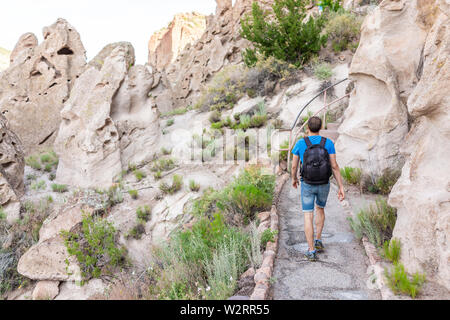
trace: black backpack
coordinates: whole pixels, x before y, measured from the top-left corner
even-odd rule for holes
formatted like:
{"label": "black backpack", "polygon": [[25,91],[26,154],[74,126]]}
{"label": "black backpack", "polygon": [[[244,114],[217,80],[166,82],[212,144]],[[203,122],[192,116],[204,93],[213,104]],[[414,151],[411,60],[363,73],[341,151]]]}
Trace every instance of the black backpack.
{"label": "black backpack", "polygon": [[327,139],[322,137],[320,144],[313,145],[308,137],[305,137],[307,148],[304,154],[301,169],[301,176],[304,182],[311,185],[319,185],[328,184],[330,178],[332,174],[332,170],[331,166],[330,159],[328,152],[325,148],[325,146]]}

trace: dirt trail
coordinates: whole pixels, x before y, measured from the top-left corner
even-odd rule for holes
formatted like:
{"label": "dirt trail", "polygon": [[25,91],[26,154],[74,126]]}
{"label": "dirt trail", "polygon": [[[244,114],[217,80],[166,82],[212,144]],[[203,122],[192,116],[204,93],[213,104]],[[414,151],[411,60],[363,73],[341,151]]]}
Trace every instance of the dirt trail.
{"label": "dirt trail", "polygon": [[272,287],[272,297],[276,300],[320,300],[325,299],[342,300],[381,299],[378,290],[370,290],[366,284],[368,278],[367,271],[368,260],[362,247],[354,236],[347,220],[347,216],[337,199],[337,187],[332,185],[326,211],[326,220],[323,235],[324,244],[326,248],[324,252],[319,254],[319,262],[308,262],[302,254],[307,250],[307,245],[303,225],[303,217],[301,209],[300,187],[298,190],[294,189],[288,180],[283,189],[279,203],[280,225],[280,245],[275,262],[274,273],[274,283]]}

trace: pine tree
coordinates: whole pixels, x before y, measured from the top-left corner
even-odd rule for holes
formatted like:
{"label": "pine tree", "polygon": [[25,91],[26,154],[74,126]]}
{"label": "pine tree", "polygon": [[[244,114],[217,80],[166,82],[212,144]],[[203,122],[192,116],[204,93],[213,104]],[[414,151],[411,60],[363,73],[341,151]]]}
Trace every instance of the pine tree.
{"label": "pine tree", "polygon": [[266,57],[271,57],[294,64],[298,67],[305,63],[325,45],[327,37],[320,34],[324,24],[324,18],[320,16],[316,18],[311,17],[304,23],[307,14],[306,5],[306,0],[275,0],[272,6],[272,12],[265,11],[259,6],[258,2],[253,2],[251,15],[247,15],[241,22],[242,31],[241,36],[253,43],[254,49],[247,49],[244,53],[244,60],[246,64],[250,66],[256,63],[257,59],[257,53],[261,54]]}

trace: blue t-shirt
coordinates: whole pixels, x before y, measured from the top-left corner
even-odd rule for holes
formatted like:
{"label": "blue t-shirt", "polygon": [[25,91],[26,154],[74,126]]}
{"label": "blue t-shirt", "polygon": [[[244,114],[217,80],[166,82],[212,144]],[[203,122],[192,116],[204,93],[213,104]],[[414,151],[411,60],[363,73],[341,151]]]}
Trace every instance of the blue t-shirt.
{"label": "blue t-shirt", "polygon": [[[306,143],[304,139],[300,139],[294,147],[292,151],[292,154],[299,156],[301,161],[303,162],[303,157],[307,147]],[[329,155],[337,154],[336,153],[334,144],[331,139],[327,139],[325,146],[325,149],[328,151]],[[318,144],[320,144],[322,137],[320,136],[310,136],[309,138],[311,142],[313,145]]]}

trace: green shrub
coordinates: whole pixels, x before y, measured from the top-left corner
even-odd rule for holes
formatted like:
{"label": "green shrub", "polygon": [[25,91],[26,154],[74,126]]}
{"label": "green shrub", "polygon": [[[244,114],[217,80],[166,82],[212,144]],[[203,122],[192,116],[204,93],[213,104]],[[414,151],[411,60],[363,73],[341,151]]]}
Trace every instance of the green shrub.
{"label": "green shrub", "polygon": [[[39,238],[39,232],[45,220],[49,215],[51,210],[50,202],[46,199],[42,199],[37,202],[25,201],[21,209],[23,216],[24,217],[11,225],[6,222],[6,215],[0,206],[0,300],[5,299],[7,293],[20,287],[25,287],[29,284],[30,280],[24,277],[17,272],[17,265],[20,258],[30,247],[38,242]],[[12,237],[12,241],[9,248],[1,248],[2,243],[9,233]]]}
{"label": "green shrub", "polygon": [[162,177],[162,173],[161,171],[157,171],[154,175],[154,177],[156,180],[160,180]]}
{"label": "green shrub", "polygon": [[170,116],[181,115],[182,115],[186,113],[191,109],[188,107],[181,107],[166,113],[162,113],[160,117],[162,118]]}
{"label": "green shrub", "polygon": [[330,79],[333,75],[333,72],[330,64],[324,62],[322,63],[316,64],[314,67],[314,75],[320,80],[326,80]]}
{"label": "green shrub", "polygon": [[27,180],[35,181],[37,178],[37,176],[33,174],[27,174],[26,177]]}
{"label": "green shrub", "polygon": [[183,178],[182,177],[178,175],[174,175],[173,177],[172,184],[170,185],[165,182],[162,182],[160,185],[160,190],[167,194],[174,194],[180,190],[181,190],[183,182]]}
{"label": "green shrub", "polygon": [[170,300],[175,299],[225,299],[234,293],[238,277],[245,269],[248,263],[246,252],[249,245],[248,236],[237,229],[230,227],[226,224],[222,215],[216,214],[211,219],[204,217],[194,223],[192,229],[175,233],[170,241],[154,251],[154,263],[149,274],[151,280],[154,284],[150,289],[150,294],[158,299]]}
{"label": "green shrub", "polygon": [[174,233],[167,242],[153,252],[154,257],[152,266],[149,273],[150,280],[153,284],[150,288],[150,296],[159,299],[226,299],[236,292],[239,276],[251,265],[259,267],[262,261],[261,244],[261,238],[253,221],[249,233],[242,228],[236,228],[229,215],[233,201],[232,197],[233,191],[242,186],[254,186],[264,193],[272,197],[275,183],[274,175],[265,175],[260,167],[250,167],[245,170],[231,183],[220,191],[216,191],[211,188],[206,189],[202,196],[193,202],[190,213],[195,219],[192,228]]}
{"label": "green shrub", "polygon": [[385,275],[388,285],[392,290],[396,294],[402,293],[410,295],[414,299],[420,292],[421,287],[425,283],[426,279],[425,274],[415,273],[412,278],[408,276],[402,264],[395,264],[390,272],[388,269],[385,269]]}
{"label": "green shrub", "polygon": [[41,180],[40,181],[32,183],[31,185],[31,189],[34,190],[38,191],[39,190],[45,190],[47,187],[46,183],[44,182],[46,181]]}
{"label": "green shrub", "polygon": [[274,242],[275,238],[275,237],[278,233],[278,231],[272,231],[271,229],[267,229],[262,233],[261,238],[261,247],[265,249],[268,242]]}
{"label": "green shrub", "polygon": [[355,218],[349,218],[352,229],[355,231],[357,237],[360,239],[365,235],[369,240],[369,241],[378,247],[382,247],[385,241],[389,241],[391,239],[393,230],[397,219],[396,209],[391,207],[387,204],[386,200],[379,198],[376,202],[375,206],[372,205],[368,208],[360,211]]}
{"label": "green shrub", "polygon": [[335,12],[341,9],[342,9],[341,3],[340,5],[341,0],[321,0],[318,5],[322,7],[324,11],[325,10],[333,11]]}
{"label": "green shrub", "polygon": [[68,191],[68,189],[67,185],[53,184],[52,183],[51,187],[53,191],[53,192],[64,193]]}
{"label": "green shrub", "polygon": [[341,174],[344,180],[348,183],[354,185],[360,185],[361,181],[362,173],[361,169],[357,168],[345,167],[340,169],[341,173]]}
{"label": "green shrub", "polygon": [[169,127],[173,125],[174,125],[175,121],[174,119],[170,119],[166,122],[166,126]]}
{"label": "green shrub", "polygon": [[129,190],[128,192],[132,199],[136,200],[138,197],[138,191],[136,190]]}
{"label": "green shrub", "polygon": [[151,169],[152,172],[157,172],[159,171],[164,172],[169,171],[177,167],[174,160],[170,158],[168,159],[161,159],[153,163],[153,167]]}
{"label": "green shrub", "polygon": [[241,115],[240,118],[240,122],[239,129],[246,130],[250,128],[251,126],[251,117],[248,115]]}
{"label": "green shrub", "polygon": [[128,232],[127,237],[128,238],[133,238],[137,240],[140,240],[145,232],[145,227],[142,223],[138,223]]}
{"label": "green shrub", "polygon": [[401,171],[397,170],[393,170],[388,168],[389,169],[384,170],[381,176],[376,179],[366,179],[365,184],[365,189],[371,193],[385,195],[389,195],[393,187],[397,182],[401,175]]}
{"label": "green shrub", "polygon": [[228,240],[221,243],[213,255],[211,260],[205,263],[205,269],[208,281],[208,285],[211,289],[206,294],[206,299],[220,300],[224,300],[233,295],[236,289],[239,276],[244,272],[248,262],[248,259],[245,254],[247,245],[247,239],[241,235],[233,237]]}
{"label": "green shrub", "polygon": [[194,180],[190,180],[189,185],[189,189],[193,192],[198,192],[200,189],[200,184],[196,183]]}
{"label": "green shrub", "polygon": [[262,211],[269,210],[271,207],[273,197],[274,179],[274,175],[266,175],[262,174],[261,168],[255,167],[250,167],[242,172],[235,180],[220,193],[216,197],[218,207],[222,210],[226,210],[230,213],[240,215],[243,219],[245,224],[248,224],[254,217],[255,213]]}
{"label": "green shrub", "polygon": [[251,266],[256,270],[261,266],[263,259],[262,249],[261,242],[261,235],[257,228],[256,221],[252,221],[250,225],[250,246],[247,252],[247,254],[249,258]]}
{"label": "green shrub", "polygon": [[352,48],[354,44],[358,42],[359,35],[362,22],[362,19],[352,13],[342,10],[337,11],[339,12],[331,12],[328,17],[328,20],[325,26],[325,31],[332,42],[332,46],[334,51],[338,52],[343,51],[349,48]]}
{"label": "green shrub", "polygon": [[41,170],[42,168],[42,166],[37,157],[38,156],[33,155],[28,157],[25,160],[26,165],[27,165],[36,170]]}
{"label": "green shrub", "polygon": [[147,222],[150,220],[151,212],[151,208],[147,205],[143,206],[145,207],[139,207],[136,212],[136,213],[138,220],[139,221],[143,221]]}
{"label": "green shrub", "polygon": [[222,129],[224,125],[223,122],[219,121],[220,122],[213,123],[211,124],[211,128],[214,129]]}
{"label": "green shrub", "polygon": [[165,155],[169,155],[173,152],[172,151],[171,149],[167,149],[163,147],[161,150],[162,154]]}
{"label": "green shrub", "polygon": [[251,15],[247,15],[241,21],[241,25],[242,29],[241,36],[253,43],[254,49],[247,49],[244,54],[244,60],[248,66],[253,66],[257,60],[257,52],[266,57],[273,57],[293,64],[299,66],[308,61],[313,55],[317,54],[326,43],[327,38],[321,34],[325,19],[323,16],[315,17],[311,16],[306,23],[303,23],[307,15],[306,2],[303,0],[275,0],[272,6],[272,12],[267,12],[261,8],[258,2],[253,2]]}
{"label": "green shrub", "polygon": [[400,240],[396,239],[392,239],[389,241],[385,241],[383,245],[383,257],[388,260],[394,263],[395,264],[397,264],[400,258],[401,248]]}
{"label": "green shrub", "polygon": [[128,172],[133,172],[137,170],[137,165],[133,163],[129,163],[128,166]]}
{"label": "green shrub", "polygon": [[[61,234],[64,239],[65,245],[70,256],[75,256],[80,266],[83,282],[91,277],[98,278],[103,274],[111,274],[114,268],[125,263],[125,249],[118,247],[116,239],[118,233],[111,223],[97,216],[93,217],[85,214],[82,221],[82,225],[80,229],[77,233],[73,232],[62,231]],[[66,259],[66,264],[70,264]]]}
{"label": "green shrub", "polygon": [[137,181],[141,181],[142,179],[146,177],[146,175],[143,171],[139,170],[135,170],[134,172],[135,178],[136,176]]}
{"label": "green shrub", "polygon": [[107,197],[103,204],[103,207],[105,211],[106,211],[116,205],[123,202],[124,198],[123,199],[123,194],[119,186],[115,185],[110,187],[107,191],[102,191],[102,193],[106,193]]}

